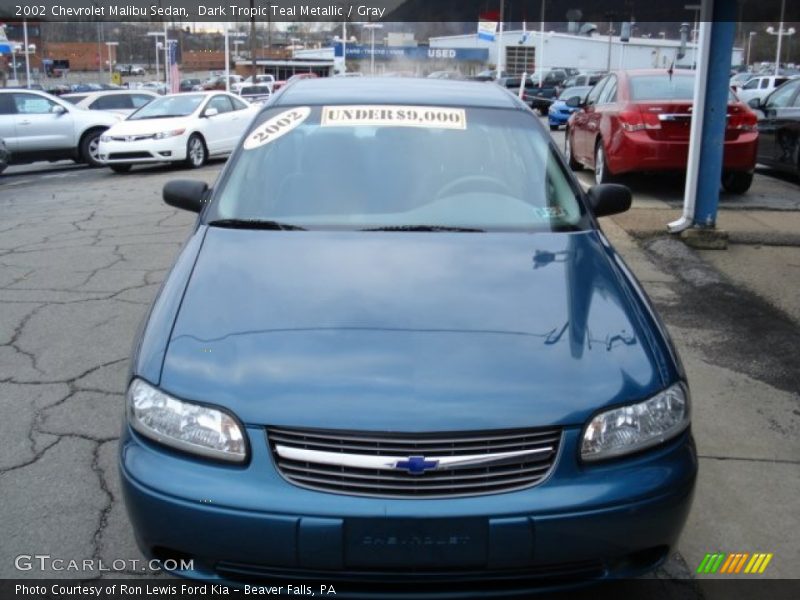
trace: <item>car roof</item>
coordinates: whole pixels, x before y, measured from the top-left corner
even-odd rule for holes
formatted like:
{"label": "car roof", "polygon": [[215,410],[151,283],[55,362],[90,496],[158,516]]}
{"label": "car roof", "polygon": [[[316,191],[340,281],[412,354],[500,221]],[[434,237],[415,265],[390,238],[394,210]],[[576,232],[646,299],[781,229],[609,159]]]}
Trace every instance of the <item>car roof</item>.
{"label": "car roof", "polygon": [[392,104],[500,108],[521,108],[514,96],[501,86],[488,82],[483,82],[413,78],[351,77],[332,78],[301,78],[283,87],[278,93],[274,106],[290,105],[371,104]]}
{"label": "car roof", "polygon": [[95,98],[111,95],[126,94],[139,94],[143,93],[149,95],[157,96],[158,95],[147,89],[120,89],[118,90],[88,91],[86,92],[72,92],[68,94],[64,94],[62,97],[82,96],[86,98],[90,97]]}

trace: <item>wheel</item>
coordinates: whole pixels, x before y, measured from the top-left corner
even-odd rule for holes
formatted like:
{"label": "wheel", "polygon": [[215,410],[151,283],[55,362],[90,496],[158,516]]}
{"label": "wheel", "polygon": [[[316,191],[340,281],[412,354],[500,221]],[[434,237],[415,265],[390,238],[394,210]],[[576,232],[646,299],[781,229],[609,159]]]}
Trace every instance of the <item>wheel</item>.
{"label": "wheel", "polygon": [[438,199],[463,193],[463,188],[468,192],[476,189],[495,191],[511,196],[514,195],[507,183],[493,177],[481,175],[468,175],[456,179],[446,184],[436,192],[435,198]]}
{"label": "wheel", "polygon": [[725,191],[734,194],[742,194],[748,191],[751,186],[754,176],[753,172],[739,171],[731,171],[727,172],[723,172],[722,179],[722,185]]}
{"label": "wheel", "polygon": [[602,139],[598,139],[595,148],[595,168],[594,166],[595,180],[596,184],[602,184],[611,183],[613,179],[607,164],[604,147],[603,144]]}
{"label": "wheel", "polygon": [[559,126],[557,125],[550,124],[549,127],[550,131],[554,132],[559,130]]}
{"label": "wheel", "polygon": [[99,139],[104,130],[96,129],[86,133],[81,140],[79,149],[81,160],[91,167],[99,167],[103,165],[99,157]]}
{"label": "wheel", "polygon": [[202,137],[198,134],[192,134],[187,143],[187,152],[186,165],[191,168],[199,168],[205,164],[207,157],[207,151]]}
{"label": "wheel", "polygon": [[572,151],[572,144],[570,136],[570,131],[568,128],[565,132],[564,153],[565,158],[569,166],[572,170],[577,171],[582,170],[583,165],[574,158]]}
{"label": "wheel", "polygon": [[112,171],[116,173],[128,173],[131,169],[132,165],[128,164],[113,164],[109,165]]}

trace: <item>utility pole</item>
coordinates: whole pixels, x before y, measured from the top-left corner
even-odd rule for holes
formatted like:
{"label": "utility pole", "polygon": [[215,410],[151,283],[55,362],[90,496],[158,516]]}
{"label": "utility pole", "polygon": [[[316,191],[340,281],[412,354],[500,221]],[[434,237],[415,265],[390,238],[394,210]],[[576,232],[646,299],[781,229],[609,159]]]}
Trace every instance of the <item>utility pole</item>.
{"label": "utility pole", "polygon": [[256,31],[256,23],[254,11],[254,0],[250,0],[251,17],[250,28],[250,42],[251,64],[251,75],[253,84],[256,84],[256,73],[257,67],[256,50],[257,46]]}
{"label": "utility pole", "polygon": [[505,0],[500,0],[499,32],[497,38],[497,46],[496,50],[497,54],[496,69],[496,79],[500,79],[502,77],[502,73],[505,67],[504,60],[503,31],[504,31],[504,8]]}
{"label": "utility pole", "polygon": [[542,0],[540,18],[540,55],[537,59],[539,76],[538,81],[540,89],[543,85],[544,63],[544,58],[545,42],[544,38],[545,30],[545,14],[546,0]]}

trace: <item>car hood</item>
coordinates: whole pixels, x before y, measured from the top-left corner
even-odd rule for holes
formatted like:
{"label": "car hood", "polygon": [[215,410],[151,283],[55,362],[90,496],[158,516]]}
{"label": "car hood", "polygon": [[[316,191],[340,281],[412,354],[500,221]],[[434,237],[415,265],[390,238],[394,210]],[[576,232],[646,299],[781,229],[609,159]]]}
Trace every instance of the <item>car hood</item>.
{"label": "car hood", "polygon": [[597,232],[521,234],[358,232],[287,232],[234,230],[211,227],[207,230],[169,340],[159,385],[177,397],[226,406],[247,424],[370,430],[433,431],[580,424],[600,407],[646,397],[664,386],[643,326],[645,318],[618,267],[612,265],[613,254]]}
{"label": "car hood", "polygon": [[109,135],[133,135],[152,134],[164,131],[187,127],[192,117],[176,117],[174,118],[164,118],[125,120],[116,123],[108,132]]}

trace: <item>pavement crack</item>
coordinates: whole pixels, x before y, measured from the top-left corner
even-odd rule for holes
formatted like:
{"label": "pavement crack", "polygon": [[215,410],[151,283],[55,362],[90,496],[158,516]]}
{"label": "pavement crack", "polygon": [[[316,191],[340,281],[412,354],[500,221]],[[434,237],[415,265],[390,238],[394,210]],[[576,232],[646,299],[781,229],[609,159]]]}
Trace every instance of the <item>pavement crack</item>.
{"label": "pavement crack", "polygon": [[4,475],[11,472],[28,467],[39,461],[51,449],[58,445],[63,438],[68,436],[59,436],[56,440],[45,447],[33,456],[31,459],[19,464],[8,467],[0,470],[0,476]]}
{"label": "pavement crack", "polygon": [[93,536],[93,558],[97,560],[101,560],[100,551],[103,532],[108,523],[108,518],[115,501],[114,495],[109,486],[100,463],[100,453],[103,446],[110,441],[114,441],[118,438],[96,443],[93,451],[91,469],[97,475],[100,488],[106,498],[106,502],[100,512],[98,523]]}
{"label": "pavement crack", "polygon": [[729,456],[707,455],[698,454],[698,458],[711,460],[726,461],[736,461],[761,463],[778,464],[783,464],[800,465],[800,460],[778,459],[744,457]]}

